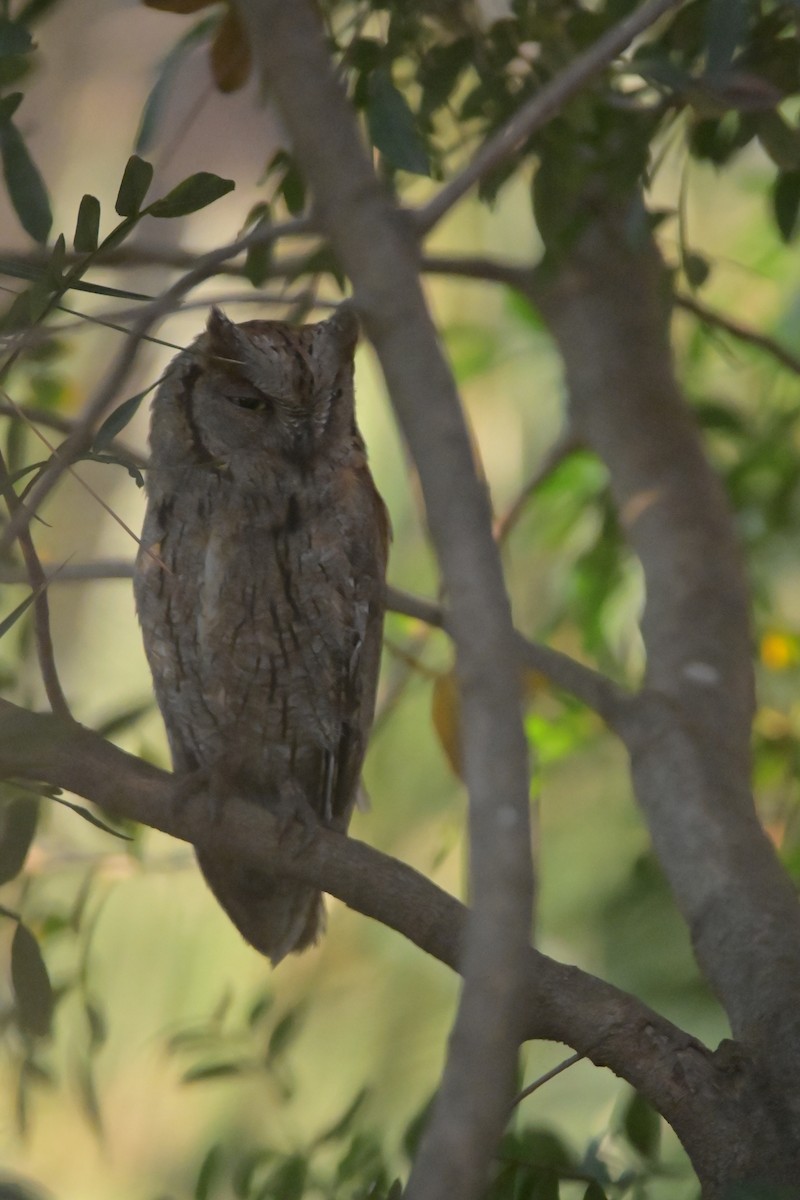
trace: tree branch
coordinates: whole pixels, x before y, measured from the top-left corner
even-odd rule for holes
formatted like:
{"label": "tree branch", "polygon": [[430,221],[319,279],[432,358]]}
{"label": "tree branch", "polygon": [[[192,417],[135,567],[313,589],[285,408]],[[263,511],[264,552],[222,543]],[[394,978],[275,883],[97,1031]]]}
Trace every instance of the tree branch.
{"label": "tree branch", "polygon": [[[447,966],[459,971],[468,922],[465,906],[411,868],[351,838],[319,827],[310,841],[307,830],[294,826],[281,835],[268,808],[230,796],[213,808],[202,794],[187,796],[175,786],[175,777],[125,752],[77,723],[27,711],[0,699],[0,777],[35,780],[76,793],[118,817],[139,822],[201,847],[211,842],[243,866],[297,879],[325,890],[356,910],[396,930]],[[733,1087],[706,1048],[635,998],[575,967],[564,965],[528,947],[522,954],[523,978],[518,1025],[520,1039],[535,1038],[561,1041],[599,1066],[608,1067],[642,1093],[671,1124],[700,1168],[716,1152],[719,1142],[729,1143],[740,1115],[739,1080]]]}
{"label": "tree branch", "polygon": [[456,1195],[465,1200],[479,1195],[513,1095],[519,1018],[520,955],[529,942],[532,894],[526,745],[520,717],[519,678],[510,613],[485,488],[478,479],[457,393],[425,304],[418,277],[416,244],[406,217],[395,208],[377,180],[362,146],[354,116],[335,77],[310,0],[296,0],[289,6],[277,0],[240,0],[239,5],[262,78],[274,97],[292,141],[295,157],[310,185],[319,224],[354,287],[356,307],[378,355],[401,426],[419,470],[431,532],[452,606],[451,629],[455,641],[464,717],[465,772],[470,798],[471,894],[475,900],[463,949],[464,987],[437,1104],[417,1156],[408,1189],[409,1200],[432,1200]]}

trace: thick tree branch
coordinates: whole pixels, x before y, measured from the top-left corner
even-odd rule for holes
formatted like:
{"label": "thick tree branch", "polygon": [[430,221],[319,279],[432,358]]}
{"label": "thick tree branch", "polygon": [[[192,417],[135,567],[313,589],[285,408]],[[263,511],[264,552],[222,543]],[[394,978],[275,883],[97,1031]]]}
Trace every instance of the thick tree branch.
{"label": "thick tree branch", "polygon": [[[350,907],[396,930],[453,970],[459,970],[469,914],[462,904],[411,868],[353,839],[320,828],[309,842],[307,830],[291,829],[280,837],[268,808],[230,797],[219,807],[200,794],[185,797],[169,774],[121,750],[76,723],[29,712],[0,699],[0,776],[35,780],[76,793],[119,818],[132,819],[199,846],[212,842],[243,865],[285,875],[323,888]],[[520,1039],[537,1038],[563,1042],[599,1066],[607,1066],[641,1092],[669,1120],[701,1170],[732,1140],[735,1121],[741,1119],[743,1081],[731,1081],[706,1048],[635,998],[574,967],[566,966],[528,947],[522,957],[524,970],[518,1026]]]}
{"label": "thick tree branch", "polygon": [[564,359],[574,427],[607,463],[621,520],[644,569],[647,597],[642,627],[648,655],[646,694],[628,712],[633,723],[623,736],[632,752],[634,784],[660,861],[689,926],[700,965],[726,1007],[734,1031],[772,1077],[788,1109],[797,1104],[796,1080],[800,1069],[800,924],[795,894],[757,820],[748,785],[749,744],[753,694],[748,599],[739,553],[722,489],[703,456],[700,440],[675,381],[669,347],[661,261],[653,244],[632,247],[624,232],[624,215],[612,205],[567,255],[559,270],[539,279],[533,296],[555,335]]}
{"label": "thick tree branch", "polygon": [[520,954],[529,941],[532,895],[526,747],[520,716],[519,677],[509,608],[485,490],[478,479],[456,391],[425,305],[418,276],[416,244],[407,221],[378,183],[362,145],[354,118],[332,68],[310,0],[240,0],[239,5],[262,78],[275,100],[292,141],[293,152],[311,188],[318,222],[354,287],[356,307],[377,352],[400,423],[419,470],[431,532],[452,606],[451,620],[463,706],[465,772],[470,798],[471,893],[475,902],[463,951],[464,988],[437,1105],[419,1150],[408,1189],[409,1200],[439,1200],[456,1195],[462,1200],[478,1197],[513,1095],[519,1014]]}

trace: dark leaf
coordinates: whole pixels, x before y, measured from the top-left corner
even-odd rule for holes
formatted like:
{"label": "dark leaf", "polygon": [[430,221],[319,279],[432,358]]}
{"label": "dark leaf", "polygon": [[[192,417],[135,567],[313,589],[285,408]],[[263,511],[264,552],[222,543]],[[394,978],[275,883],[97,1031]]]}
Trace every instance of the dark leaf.
{"label": "dark leaf", "polygon": [[122,466],[140,489],[144,486],[144,478],[141,472],[135,463],[120,455],[110,454],[97,454],[90,451],[83,455],[79,461],[91,461],[108,465]]}
{"label": "dark leaf", "polygon": [[773,210],[780,235],[783,241],[787,243],[793,239],[797,228],[798,212],[800,208],[800,169],[781,173],[776,180],[773,192]]}
{"label": "dark leaf", "polygon": [[308,1173],[308,1161],[302,1155],[291,1155],[270,1176],[268,1190],[263,1194],[283,1200],[302,1200]]}
{"label": "dark leaf", "polygon": [[707,41],[708,49],[706,70],[709,75],[719,74],[727,70],[733,61],[736,51],[746,34],[753,0],[710,0],[708,7],[707,22]]}
{"label": "dark leaf", "polygon": [[173,218],[183,216],[202,209],[228,193],[235,188],[235,182],[208,172],[198,172],[181,182],[164,197],[151,204],[146,211],[152,216],[160,218]]}
{"label": "dark leaf", "polygon": [[535,1179],[527,1194],[530,1200],[559,1200],[560,1189],[558,1176],[554,1171],[546,1168],[541,1171],[537,1171]]}
{"label": "dark leaf", "polygon": [[250,246],[247,252],[244,267],[244,273],[254,287],[260,287],[269,276],[272,260],[272,243],[268,241],[259,244]]}
{"label": "dark leaf", "polygon": [[22,868],[35,834],[38,817],[38,804],[34,800],[19,798],[10,801],[0,809],[0,885],[4,884],[16,877]]}
{"label": "dark leaf", "polygon": [[28,151],[22,136],[9,120],[0,125],[0,152],[3,162],[3,173],[11,202],[23,228],[36,241],[45,244],[52,224],[52,215],[47,192],[41,176]]}
{"label": "dark leaf", "polygon": [[0,19],[0,57],[25,54],[33,48],[33,40],[29,30],[22,24],[6,19]]}
{"label": "dark leaf", "polygon": [[793,170],[800,169],[800,130],[792,127],[775,111],[759,114],[757,121],[757,134],[760,142],[774,163],[782,170]]}
{"label": "dark leaf", "polygon": [[285,202],[288,210],[292,216],[298,216],[303,212],[306,200],[306,192],[304,180],[294,161],[290,159],[289,164],[280,185],[279,191]]}
{"label": "dark leaf", "polygon": [[224,93],[231,93],[241,88],[246,82],[251,70],[251,56],[248,42],[235,7],[231,5],[225,13],[212,43],[210,57],[213,77],[220,91]]}
{"label": "dark leaf", "polygon": [[135,154],[128,159],[120,185],[115,205],[116,212],[123,217],[136,217],[141,211],[143,202],[151,183],[154,170],[152,164]]}
{"label": "dark leaf", "polygon": [[46,1200],[44,1193],[34,1186],[4,1177],[0,1177],[0,1200]]}
{"label": "dark leaf", "polygon": [[683,266],[687,281],[692,288],[699,288],[709,277],[711,268],[707,260],[697,253],[687,253],[684,257],[683,262]]}
{"label": "dark leaf", "polygon": [[622,1126],[624,1134],[633,1148],[646,1159],[655,1160],[658,1156],[661,1128],[661,1120],[658,1114],[638,1093],[634,1093],[624,1111]]}
{"label": "dark leaf", "polygon": [[370,137],[373,144],[393,167],[421,175],[430,175],[430,166],[426,149],[416,127],[414,117],[403,95],[394,85],[387,69],[379,68],[371,74],[369,84],[369,97],[367,105],[367,118]]}
{"label": "dark leaf", "polygon": [[593,1181],[588,1186],[584,1193],[583,1200],[607,1200],[607,1195],[604,1189],[597,1182]]}
{"label": "dark leaf", "polygon": [[219,20],[216,15],[209,18],[205,18],[196,25],[177,43],[160,65],[156,81],[144,106],[135,143],[136,153],[145,153],[154,141],[158,125],[179,71],[185,61],[198,44],[206,40],[209,34],[217,27]]}
{"label": "dark leaf", "polygon": [[10,120],[18,108],[24,97],[24,93],[16,92],[4,97],[0,100],[0,123],[4,123]]}
{"label": "dark leaf", "polygon": [[46,1036],[50,1030],[54,1001],[52,987],[38,943],[30,931],[20,922],[15,930],[11,950],[11,975],[19,1024],[24,1031],[34,1036]]}
{"label": "dark leaf", "polygon": [[176,14],[187,15],[198,11],[209,6],[212,0],[142,0],[147,7]]}
{"label": "dark leaf", "polygon": [[144,398],[152,389],[151,387],[129,398],[112,411],[100,427],[95,435],[92,447],[93,453],[100,453],[107,449],[116,436],[123,430],[134,417]]}
{"label": "dark leaf", "polygon": [[80,203],[73,243],[74,250],[78,253],[92,253],[97,249],[99,237],[99,227],[101,211],[100,201],[94,196],[90,194],[85,194]]}
{"label": "dark leaf", "polygon": [[409,1123],[404,1133],[402,1141],[402,1148],[408,1158],[413,1160],[416,1154],[418,1146],[432,1110],[435,1099],[434,1093]]}

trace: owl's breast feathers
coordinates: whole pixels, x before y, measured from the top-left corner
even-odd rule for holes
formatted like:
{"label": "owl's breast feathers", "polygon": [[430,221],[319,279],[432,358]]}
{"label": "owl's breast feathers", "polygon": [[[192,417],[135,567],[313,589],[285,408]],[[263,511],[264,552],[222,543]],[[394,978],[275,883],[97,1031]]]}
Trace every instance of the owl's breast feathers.
{"label": "owl's breast feathers", "polygon": [[268,802],[288,779],[299,783],[312,807],[324,818],[345,825],[353,803],[373,713],[380,654],[388,527],[384,507],[362,460],[333,469],[329,463],[319,480],[283,472],[257,490],[240,488],[232,475],[194,472],[171,491],[166,479],[153,481],[137,577],[137,600],[143,625],[149,625],[148,655],[177,770],[216,767]]}

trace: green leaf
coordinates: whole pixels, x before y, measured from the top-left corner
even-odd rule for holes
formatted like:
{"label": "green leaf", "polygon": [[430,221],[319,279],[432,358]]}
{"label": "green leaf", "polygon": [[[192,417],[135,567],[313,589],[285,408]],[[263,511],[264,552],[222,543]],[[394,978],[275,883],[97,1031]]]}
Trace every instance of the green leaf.
{"label": "green leaf", "polygon": [[646,1159],[653,1161],[658,1157],[661,1129],[661,1120],[658,1114],[638,1093],[634,1093],[623,1114],[622,1128],[625,1136],[633,1148]]}
{"label": "green leaf", "polygon": [[307,1159],[298,1153],[287,1158],[271,1175],[269,1179],[269,1191],[265,1190],[262,1194],[282,1200],[302,1200],[304,1194],[309,1165]]}
{"label": "green leaf", "polygon": [[22,24],[3,18],[0,22],[0,57],[4,57],[27,54],[33,47],[33,40],[29,30]]}
{"label": "green leaf", "polygon": [[27,149],[19,130],[7,119],[0,126],[0,153],[2,157],[3,173],[11,202],[23,228],[34,240],[42,244],[46,243],[52,223],[52,215],[47,192],[41,176]]}
{"label": "green leaf", "polygon": [[188,1070],[182,1077],[181,1082],[187,1084],[217,1079],[237,1077],[251,1070],[253,1065],[248,1061],[234,1061],[203,1064]]}
{"label": "green leaf", "polygon": [[154,169],[149,162],[134,154],[129,159],[124,170],[115,205],[116,212],[123,217],[135,217],[141,212],[143,202],[152,180]]}
{"label": "green leaf", "polygon": [[163,197],[149,206],[146,211],[152,216],[159,218],[172,218],[184,216],[204,208],[235,189],[235,182],[208,172],[199,172],[184,180]]}
{"label": "green leaf", "polygon": [[598,1182],[592,1181],[588,1186],[584,1193],[583,1200],[607,1200],[607,1195],[605,1191]]}
{"label": "green leaf", "polygon": [[135,152],[144,154],[150,147],[155,139],[161,117],[167,106],[167,102],[180,69],[191,52],[201,42],[207,40],[207,36],[219,26],[219,16],[203,18],[173,48],[160,65],[155,83],[144,105],[135,144]]}
{"label": "green leaf", "polygon": [[99,229],[101,210],[100,201],[94,196],[90,194],[85,194],[80,203],[73,243],[74,250],[78,253],[92,253],[97,249],[99,237]]}
{"label": "green leaf", "polygon": [[299,1032],[303,1020],[305,1016],[305,1009],[301,1004],[285,1014],[274,1028],[268,1043],[266,1055],[266,1062],[271,1063],[283,1054]]}
{"label": "green leaf", "polygon": [[548,1168],[536,1173],[537,1177],[528,1193],[529,1200],[559,1200],[560,1191],[558,1175]]}
{"label": "green leaf", "polygon": [[218,1144],[212,1146],[206,1154],[201,1164],[194,1191],[194,1200],[211,1200],[213,1186],[219,1179],[224,1157],[223,1148]]}
{"label": "green leaf", "polygon": [[247,252],[244,267],[244,274],[254,287],[260,287],[269,276],[272,260],[273,245],[270,240],[262,243],[250,246]]}
{"label": "green leaf", "polygon": [[773,162],[782,170],[793,170],[800,169],[800,130],[791,126],[775,111],[758,114],[756,121],[758,139]]}
{"label": "green leaf", "polygon": [[798,214],[800,210],[800,169],[781,173],[776,180],[773,193],[773,209],[780,235],[784,242],[789,243],[793,238],[797,228]]}
{"label": "green leaf", "polygon": [[369,134],[373,144],[393,167],[417,174],[430,176],[430,165],[425,145],[416,128],[414,117],[403,95],[395,86],[387,69],[379,68],[370,75],[367,114]]}
{"label": "green leaf", "polygon": [[0,886],[15,878],[21,870],[36,832],[38,817],[38,804],[30,799],[20,798],[6,803],[0,811]]}
{"label": "green leaf", "polygon": [[144,397],[152,390],[152,386],[129,398],[112,411],[100,427],[95,435],[92,447],[92,453],[100,453],[107,449],[116,436],[124,429],[133,418],[138,410]]}
{"label": "green leaf", "polygon": [[34,1036],[46,1036],[50,1031],[54,1002],[51,983],[37,941],[29,930],[19,921],[13,937],[11,951],[11,976],[20,1027],[26,1032]]}

